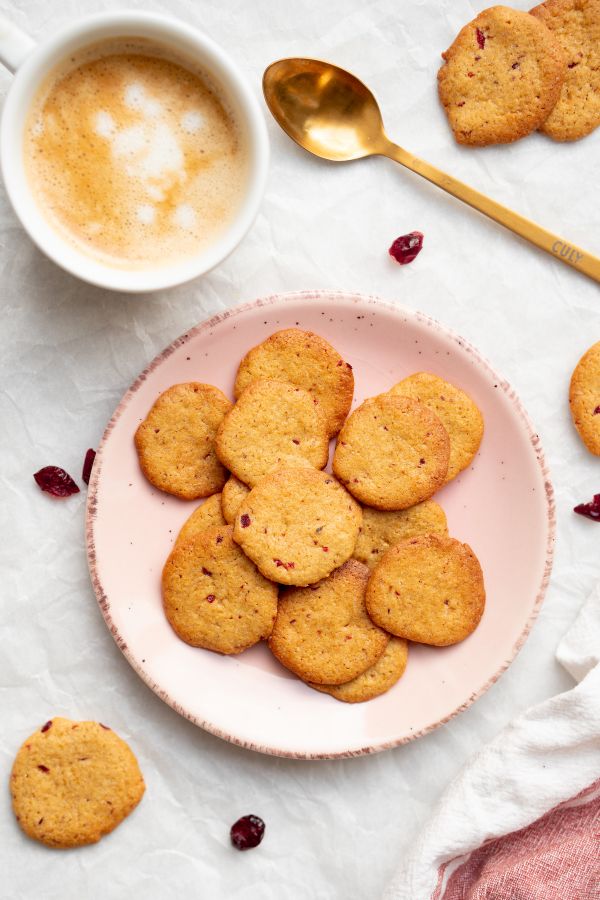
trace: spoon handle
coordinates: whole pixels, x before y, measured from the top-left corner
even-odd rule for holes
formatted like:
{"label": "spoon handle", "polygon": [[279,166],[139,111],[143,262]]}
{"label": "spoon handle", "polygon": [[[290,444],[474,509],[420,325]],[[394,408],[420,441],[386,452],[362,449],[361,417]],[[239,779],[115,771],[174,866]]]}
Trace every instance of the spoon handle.
{"label": "spoon handle", "polygon": [[413,155],[391,142],[387,142],[379,153],[398,162],[532,243],[573,268],[600,282],[600,259],[538,225],[533,222]]}

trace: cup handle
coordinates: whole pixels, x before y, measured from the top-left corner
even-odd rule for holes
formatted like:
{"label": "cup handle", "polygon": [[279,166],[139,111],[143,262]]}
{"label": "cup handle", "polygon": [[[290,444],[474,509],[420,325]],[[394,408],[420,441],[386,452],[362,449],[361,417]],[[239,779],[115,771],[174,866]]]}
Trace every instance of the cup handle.
{"label": "cup handle", "polygon": [[4,65],[10,72],[15,72],[33,48],[36,42],[27,34],[15,25],[7,18],[0,13],[0,63]]}

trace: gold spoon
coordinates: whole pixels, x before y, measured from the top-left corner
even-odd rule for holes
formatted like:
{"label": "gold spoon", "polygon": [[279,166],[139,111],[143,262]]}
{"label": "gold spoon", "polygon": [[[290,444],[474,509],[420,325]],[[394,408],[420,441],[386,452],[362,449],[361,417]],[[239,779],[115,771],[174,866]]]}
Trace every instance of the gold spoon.
{"label": "gold spoon", "polygon": [[586,252],[411,154],[389,140],[384,130],[381,112],[374,97],[367,87],[351,73],[327,62],[302,58],[288,58],[272,63],[263,75],[263,91],[269,109],[280,126],[300,146],[319,157],[333,161],[350,161],[373,155],[383,155],[398,162],[532,243],[595,280],[600,282],[600,259]]}

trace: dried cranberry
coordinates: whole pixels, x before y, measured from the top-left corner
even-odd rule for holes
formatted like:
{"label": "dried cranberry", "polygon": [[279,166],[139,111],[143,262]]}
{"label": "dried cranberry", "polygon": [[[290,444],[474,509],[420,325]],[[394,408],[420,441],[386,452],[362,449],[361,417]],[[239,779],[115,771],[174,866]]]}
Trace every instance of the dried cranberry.
{"label": "dried cranberry", "polygon": [[212,575],[211,571],[210,571],[203,566],[201,572],[202,570],[202,574],[206,576],[210,576]]}
{"label": "dried cranberry", "polygon": [[241,527],[246,528],[252,523],[248,514],[242,514],[241,518],[240,519]]}
{"label": "dried cranberry", "polygon": [[480,49],[484,49],[486,38],[483,32],[478,28],[476,30],[476,35],[477,43]]}
{"label": "dried cranberry", "polygon": [[283,562],[283,561],[279,559],[275,559],[272,561],[274,561],[277,567],[282,567],[286,569],[287,570],[295,568],[295,562],[292,561],[288,562]]}
{"label": "dried cranberry", "polygon": [[206,600],[210,603],[214,602],[214,601],[216,598],[214,594],[209,594],[208,596],[207,594]]}
{"label": "dried cranberry", "polygon": [[96,455],[96,451],[90,448],[86,452],[82,472],[82,480],[87,484],[89,484],[90,477],[92,469]]}
{"label": "dried cranberry", "polygon": [[593,412],[593,415],[597,415],[600,414],[600,405],[597,405]]}
{"label": "dried cranberry", "polygon": [[574,507],[574,512],[581,515],[596,521],[600,521],[600,494],[596,494],[591,502],[580,504]]}
{"label": "dried cranberry", "polygon": [[44,733],[48,731],[52,725],[53,724],[52,720],[50,720],[45,723],[41,729],[41,732]]}
{"label": "dried cranberry", "polygon": [[34,478],[41,490],[47,492],[56,497],[66,497],[79,492],[80,489],[71,477],[64,469],[54,466],[46,466],[34,474]]}
{"label": "dried cranberry", "polygon": [[513,63],[511,67],[513,70],[519,68],[520,66],[519,62],[517,61]]}
{"label": "dried cranberry", "polygon": [[40,764],[36,767],[40,770],[45,773],[47,773],[50,771],[48,767],[42,764]]}
{"label": "dried cranberry", "polygon": [[230,835],[233,846],[242,851],[253,848],[259,845],[264,837],[265,827],[265,823],[260,817],[253,815],[246,815],[237,820],[231,828]]}
{"label": "dried cranberry", "polygon": [[100,722],[98,723],[101,728],[105,730],[111,730],[111,728]]}
{"label": "dried cranberry", "polygon": [[401,266],[411,262],[415,259],[422,249],[424,236],[421,232],[415,231],[398,237],[389,248],[389,253]]}

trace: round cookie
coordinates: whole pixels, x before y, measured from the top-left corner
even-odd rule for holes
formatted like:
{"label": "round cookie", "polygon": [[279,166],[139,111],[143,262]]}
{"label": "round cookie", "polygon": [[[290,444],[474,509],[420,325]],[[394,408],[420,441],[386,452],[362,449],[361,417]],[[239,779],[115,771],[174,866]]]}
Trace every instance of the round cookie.
{"label": "round cookie", "polygon": [[176,543],[182,543],[189,539],[194,537],[202,531],[209,527],[216,525],[223,525],[227,524],[224,518],[222,510],[222,494],[214,494],[206,500],[192,512],[181,528],[177,537]]}
{"label": "round cookie", "polygon": [[465,392],[436,375],[426,372],[419,372],[405,378],[391,389],[390,393],[410,397],[426,405],[440,420],[448,433],[450,440],[450,454],[446,482],[450,481],[470,464],[478,450],[482,440],[484,427],[481,412],[470,397]]}
{"label": "round cookie", "polygon": [[29,837],[55,848],[71,848],[94,843],[117,827],[135,808],[144,794],[145,784],[136,759],[129,746],[108,727],[93,721],[76,722],[55,716],[26,740],[16,755],[10,780],[13,809],[20,826]]}
{"label": "round cookie", "polygon": [[480,564],[469,546],[449,537],[431,534],[416,537],[398,544],[387,552],[371,574],[366,595],[367,610],[374,622],[394,635],[425,644],[445,646],[461,641],[474,631],[480,620],[485,606],[485,590]]}
{"label": "round cookie", "polygon": [[446,517],[442,508],[434,500],[428,500],[407,509],[390,511],[363,507],[363,520],[354,551],[353,557],[372,569],[379,563],[386,551],[399,542],[423,534],[435,533],[444,535],[448,533]]}
{"label": "round cookie", "polygon": [[408,645],[405,640],[395,637],[391,637],[383,654],[370,668],[347,683],[336,685],[322,685],[310,681],[310,686],[322,692],[329,694],[337,700],[349,703],[356,703],[363,702],[376,698],[389,690],[402,676],[406,668],[408,653]]}
{"label": "round cookie", "polygon": [[341,684],[352,680],[372,666],[382,656],[390,637],[372,622],[366,612],[364,598],[369,575],[367,568],[354,560],[350,560],[325,579],[310,587],[286,590],[281,595],[275,624],[269,642],[270,649],[279,661],[305,681],[321,684]]}
{"label": "round cookie", "polygon": [[270,635],[277,610],[277,586],[263,577],[232,539],[233,526],[211,526],[186,542],[176,544],[163,569],[162,580],[163,606],[167,619],[178,636],[188,644],[226,654],[237,654]]}
{"label": "round cookie", "polygon": [[600,0],[548,0],[529,11],[549,28],[560,44],[566,57],[565,81],[558,101],[540,128],[542,132],[557,141],[572,141],[588,135],[600,124]]}
{"label": "round cookie", "polygon": [[589,348],[579,361],[572,375],[569,394],[569,401],[573,422],[582,440],[589,451],[595,455],[600,456],[600,341]]}
{"label": "round cookie", "polygon": [[381,509],[395,510],[410,507],[428,498],[444,484],[448,468],[450,445],[448,434],[437,416],[416,400],[387,393],[367,400],[350,415],[339,434],[333,460],[333,472],[353,495],[363,503]]}
{"label": "round cookie", "polygon": [[270,380],[259,380],[251,383],[241,395],[235,405],[225,417],[219,428],[216,444],[217,454],[222,463],[240,480],[252,487],[273,468],[281,457],[294,456],[302,457],[318,469],[324,467],[327,461],[329,448],[326,424],[317,402],[307,391],[285,382]]}
{"label": "round cookie", "polygon": [[159,396],[135,434],[135,443],[141,468],[148,480],[157,488],[186,500],[209,496],[221,490],[227,478],[227,473],[217,458],[215,450],[215,440],[218,428],[232,404],[219,389],[210,385],[192,382],[172,386]]}
{"label": "round cookie", "polygon": [[360,506],[331,474],[307,467],[279,468],[252,489],[238,510],[234,527],[234,538],[266,577],[282,584],[300,586],[310,585],[326,577],[352,556],[362,518]]}
{"label": "round cookie", "polygon": [[225,521],[229,524],[233,523],[239,507],[251,489],[232,474],[225,484],[221,496],[221,502],[222,510]]}
{"label": "round cookie", "polygon": [[538,129],[548,117],[560,95],[566,69],[564,54],[557,39],[543,23],[529,14],[503,6],[494,6],[483,11],[462,29],[451,46],[442,56],[445,61],[438,73],[438,93],[456,140],[459,144],[482,145],[512,142]]}
{"label": "round cookie", "polygon": [[306,390],[318,400],[326,420],[329,437],[337,434],[349,412],[354,392],[354,381],[352,368],[328,342],[313,332],[292,328],[274,333],[263,342],[249,351],[240,364],[235,382],[234,393],[237,399],[252,381],[259,379],[273,379],[289,382]]}

